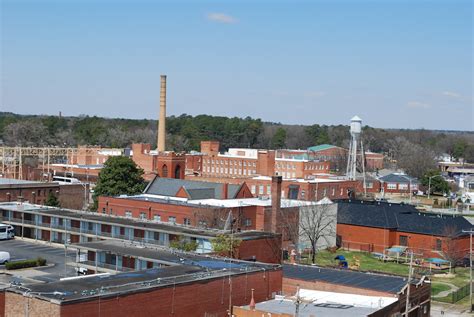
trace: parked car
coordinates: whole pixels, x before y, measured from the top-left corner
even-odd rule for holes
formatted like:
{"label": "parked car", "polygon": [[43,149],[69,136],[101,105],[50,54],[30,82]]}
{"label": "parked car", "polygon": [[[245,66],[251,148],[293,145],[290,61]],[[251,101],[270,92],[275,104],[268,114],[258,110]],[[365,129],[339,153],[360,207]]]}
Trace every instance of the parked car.
{"label": "parked car", "polygon": [[9,252],[1,251],[0,252],[0,264],[4,264],[10,261],[10,254]]}

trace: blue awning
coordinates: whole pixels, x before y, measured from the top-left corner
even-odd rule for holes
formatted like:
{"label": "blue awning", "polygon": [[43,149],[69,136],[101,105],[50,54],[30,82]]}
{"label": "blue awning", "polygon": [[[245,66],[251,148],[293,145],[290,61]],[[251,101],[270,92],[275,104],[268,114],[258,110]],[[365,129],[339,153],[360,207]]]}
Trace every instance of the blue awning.
{"label": "blue awning", "polygon": [[428,262],[429,262],[437,264],[448,264],[451,262],[440,258],[429,258],[425,260]]}
{"label": "blue awning", "polygon": [[392,247],[388,249],[387,248],[387,252],[398,253],[402,253],[407,249],[404,247]]}

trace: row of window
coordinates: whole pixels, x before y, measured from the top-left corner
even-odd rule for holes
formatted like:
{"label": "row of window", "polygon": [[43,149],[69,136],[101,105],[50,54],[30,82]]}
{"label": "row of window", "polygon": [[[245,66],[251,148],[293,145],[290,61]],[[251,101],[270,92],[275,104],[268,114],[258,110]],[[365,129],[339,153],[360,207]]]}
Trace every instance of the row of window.
{"label": "row of window", "polygon": [[242,175],[251,175],[256,174],[256,170],[238,169],[239,168],[216,167],[216,169],[213,165],[212,168],[208,166],[204,167],[204,172],[211,173],[225,174]]}
{"label": "row of window", "polygon": [[[397,188],[397,184],[399,190],[408,190],[409,188],[409,184],[405,183],[387,183],[387,189],[396,190]],[[412,190],[416,190],[417,189],[417,185],[415,184],[411,184]]]}
{"label": "row of window", "polygon": [[[161,215],[157,214],[154,214],[153,217],[153,221],[161,222],[163,220],[162,219]],[[176,218],[175,216],[168,216],[168,223],[175,224],[177,223]],[[147,220],[147,213],[145,212],[140,212],[139,217],[139,219],[143,220]],[[125,217],[130,218],[134,217],[132,211],[126,210],[125,213]],[[183,218],[183,225],[191,225],[191,220],[188,218]]]}
{"label": "row of window", "polygon": [[229,160],[215,159],[217,160],[211,159],[204,160],[204,162],[205,163],[212,165],[229,165],[234,166],[232,165],[239,166],[243,166],[256,167],[256,162],[250,162],[244,161],[238,160],[240,161]]}

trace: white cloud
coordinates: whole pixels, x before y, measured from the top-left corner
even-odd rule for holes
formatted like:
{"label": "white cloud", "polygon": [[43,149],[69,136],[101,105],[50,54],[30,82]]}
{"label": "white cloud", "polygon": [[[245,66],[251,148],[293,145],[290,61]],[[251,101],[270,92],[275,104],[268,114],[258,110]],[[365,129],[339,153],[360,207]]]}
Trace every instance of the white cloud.
{"label": "white cloud", "polygon": [[443,94],[442,95],[449,97],[456,98],[454,99],[458,99],[462,97],[460,94],[453,92],[449,91],[445,91],[441,93]]}
{"label": "white cloud", "polygon": [[426,103],[415,101],[409,101],[407,104],[408,107],[413,108],[417,108],[426,109],[431,108],[431,105],[430,105]]}
{"label": "white cloud", "polygon": [[229,24],[233,24],[238,22],[239,21],[235,18],[229,15],[222,13],[210,13],[206,15],[208,20],[220,23]]}

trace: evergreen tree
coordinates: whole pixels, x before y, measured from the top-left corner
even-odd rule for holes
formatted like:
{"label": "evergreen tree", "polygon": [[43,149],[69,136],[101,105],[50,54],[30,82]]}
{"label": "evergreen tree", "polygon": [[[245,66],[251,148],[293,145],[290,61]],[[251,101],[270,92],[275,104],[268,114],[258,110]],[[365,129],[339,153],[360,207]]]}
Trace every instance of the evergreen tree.
{"label": "evergreen tree", "polygon": [[45,205],[47,206],[56,207],[60,207],[60,203],[56,196],[51,192],[48,195],[47,200],[46,198]]}
{"label": "evergreen tree", "polygon": [[286,144],[286,140],[287,134],[285,129],[280,127],[276,130],[276,131],[272,138],[271,143],[272,148],[275,149],[280,149],[284,148]]}
{"label": "evergreen tree", "polygon": [[116,156],[108,159],[105,163],[103,168],[99,174],[98,180],[95,188],[93,197],[94,199],[94,209],[97,210],[97,197],[102,196],[116,196],[125,194],[128,195],[133,195],[141,193],[145,187],[145,182],[143,178],[143,170],[137,166],[133,160],[124,156]]}

